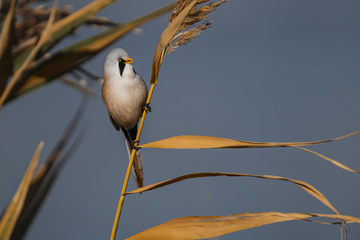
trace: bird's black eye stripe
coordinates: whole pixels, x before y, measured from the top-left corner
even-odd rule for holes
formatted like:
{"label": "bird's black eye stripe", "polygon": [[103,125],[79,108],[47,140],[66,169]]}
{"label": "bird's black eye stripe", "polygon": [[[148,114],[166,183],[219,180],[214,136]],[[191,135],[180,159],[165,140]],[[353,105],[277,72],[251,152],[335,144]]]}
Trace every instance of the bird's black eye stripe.
{"label": "bird's black eye stripe", "polygon": [[121,60],[123,59],[118,59],[119,62],[118,63],[119,68],[120,72],[120,76],[122,76],[125,66],[125,61]]}

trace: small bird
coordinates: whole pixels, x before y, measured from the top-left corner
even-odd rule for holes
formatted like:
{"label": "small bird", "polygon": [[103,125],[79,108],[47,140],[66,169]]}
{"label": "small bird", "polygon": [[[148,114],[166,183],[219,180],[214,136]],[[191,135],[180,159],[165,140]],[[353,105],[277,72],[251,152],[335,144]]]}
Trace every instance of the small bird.
{"label": "small bird", "polygon": [[117,131],[121,129],[124,137],[128,152],[129,158],[133,149],[137,149],[132,168],[133,175],[138,189],[143,186],[143,178],[144,178],[142,161],[139,148],[134,145],[137,133],[137,125],[143,110],[150,111],[150,107],[146,103],[148,92],[147,86],[139,74],[136,73],[132,65],[133,59],[129,58],[127,52],[120,48],[115,48],[107,54],[103,69],[103,77],[104,81],[102,91],[102,97],[108,111],[109,118],[112,124]]}

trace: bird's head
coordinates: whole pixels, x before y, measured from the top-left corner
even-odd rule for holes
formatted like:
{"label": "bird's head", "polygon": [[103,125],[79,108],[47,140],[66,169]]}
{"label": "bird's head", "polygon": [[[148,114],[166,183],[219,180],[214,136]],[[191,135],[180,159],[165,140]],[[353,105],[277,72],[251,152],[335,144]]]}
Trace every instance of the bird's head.
{"label": "bird's head", "polygon": [[116,48],[112,50],[107,54],[104,66],[104,74],[106,72],[105,71],[116,72],[122,76],[123,76],[125,69],[131,71],[128,73],[132,73],[134,71],[132,66],[131,64],[133,63],[133,59],[129,58],[127,53],[124,49],[118,48]]}

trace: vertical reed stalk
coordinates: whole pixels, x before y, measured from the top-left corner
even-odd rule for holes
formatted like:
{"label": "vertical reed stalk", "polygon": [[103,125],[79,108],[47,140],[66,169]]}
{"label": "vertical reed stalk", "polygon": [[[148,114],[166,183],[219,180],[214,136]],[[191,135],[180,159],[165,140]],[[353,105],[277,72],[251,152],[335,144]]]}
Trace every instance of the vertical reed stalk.
{"label": "vertical reed stalk", "polygon": [[[163,32],[156,47],[153,62],[150,82],[151,86],[146,104],[149,104],[155,87],[157,84],[158,76],[163,59],[165,55],[175,51],[180,45],[185,45],[198,36],[201,32],[209,27],[211,23],[207,21],[209,14],[217,8],[222,3],[227,0],[221,0],[214,3],[206,3],[210,0],[179,0],[170,17],[168,27]],[[125,199],[125,195],[133,162],[135,156],[136,150],[133,148],[130,158],[123,186],[121,193],[115,218],[112,231],[111,240],[115,240],[118,225],[123,205]],[[144,109],[136,138],[137,142],[140,137],[147,112]],[[205,21],[197,27],[192,26],[200,21]],[[139,146],[136,141],[136,146]]]}
{"label": "vertical reed stalk", "polygon": [[[125,198],[125,194],[126,192],[129,179],[132,166],[136,151],[134,148],[131,153],[131,154],[124,181],[119,201],[116,213],[115,219],[113,225],[111,237],[110,240],[115,240],[116,235],[119,221],[120,219],[121,214],[123,205]],[[136,138],[136,140],[139,140],[145,120],[147,112],[144,109],[142,116],[140,124],[138,130]],[[151,87],[149,93],[148,98],[146,102],[148,104],[150,103],[154,89],[156,85],[151,83]],[[133,143],[137,146],[138,146],[138,142]]]}

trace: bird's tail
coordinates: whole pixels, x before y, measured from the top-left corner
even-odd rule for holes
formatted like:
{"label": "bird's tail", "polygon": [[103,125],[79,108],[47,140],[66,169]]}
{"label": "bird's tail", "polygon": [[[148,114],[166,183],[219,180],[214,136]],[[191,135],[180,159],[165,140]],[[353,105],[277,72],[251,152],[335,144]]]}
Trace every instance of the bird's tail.
{"label": "bird's tail", "polygon": [[[136,151],[133,163],[132,168],[133,175],[137,186],[137,188],[139,188],[143,187],[143,182],[144,176],[142,158],[141,160],[140,150]],[[130,144],[128,140],[124,137],[128,153],[129,158],[130,158],[132,150],[131,144]],[[141,196],[141,193],[140,194]]]}

